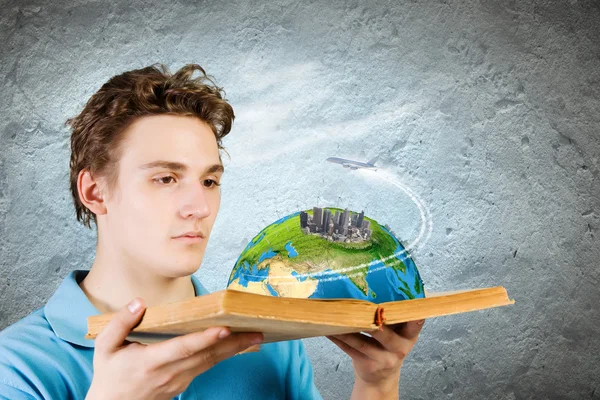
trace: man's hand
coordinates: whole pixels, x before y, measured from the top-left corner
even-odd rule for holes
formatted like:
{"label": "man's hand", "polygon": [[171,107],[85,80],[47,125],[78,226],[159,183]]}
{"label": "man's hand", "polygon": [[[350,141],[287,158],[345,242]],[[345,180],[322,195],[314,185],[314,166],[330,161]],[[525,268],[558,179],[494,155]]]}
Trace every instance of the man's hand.
{"label": "man's hand", "polygon": [[194,378],[219,362],[234,355],[263,340],[262,333],[247,333],[231,334],[229,329],[221,327],[210,328],[202,332],[192,333],[149,345],[126,341],[126,337],[141,318],[145,307],[141,299],[136,298],[129,305],[118,312],[96,338],[93,366],[94,373],[91,386],[86,397],[87,400],[98,399],[171,399],[186,389]]}
{"label": "man's hand", "polygon": [[372,337],[357,333],[329,336],[327,337],[351,357],[355,373],[355,383],[352,398],[361,399],[365,398],[398,399],[398,387],[400,376],[400,370],[404,360],[414,346],[425,320],[420,321],[413,321],[391,326],[383,325],[383,330],[377,330],[368,332]]}

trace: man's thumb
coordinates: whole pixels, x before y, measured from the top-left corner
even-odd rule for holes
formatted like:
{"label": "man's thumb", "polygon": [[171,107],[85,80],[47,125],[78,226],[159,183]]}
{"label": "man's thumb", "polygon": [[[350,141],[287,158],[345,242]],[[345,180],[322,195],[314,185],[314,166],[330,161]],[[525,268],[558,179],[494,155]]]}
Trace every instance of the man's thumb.
{"label": "man's thumb", "polygon": [[129,304],[114,314],[111,320],[97,336],[96,340],[95,349],[104,352],[111,352],[115,351],[122,345],[130,331],[137,325],[144,313],[145,307],[143,300],[140,298],[134,298]]}

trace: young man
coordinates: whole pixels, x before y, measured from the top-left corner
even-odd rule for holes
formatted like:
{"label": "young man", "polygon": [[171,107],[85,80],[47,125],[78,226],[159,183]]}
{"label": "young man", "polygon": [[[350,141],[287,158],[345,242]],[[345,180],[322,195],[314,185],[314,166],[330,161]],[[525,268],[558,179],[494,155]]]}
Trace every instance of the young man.
{"label": "young man", "polygon": [[[78,220],[90,228],[90,220],[98,226],[96,257],[90,271],[78,270],[69,274],[45,306],[0,332],[0,398],[5,399],[282,399],[312,399],[321,397],[314,384],[312,367],[300,340],[263,344],[259,351],[235,355],[262,340],[262,334],[232,333],[225,327],[218,327],[149,345],[125,341],[127,334],[141,318],[145,307],[179,301],[208,292],[192,274],[199,268],[220,204],[220,186],[223,170],[220,154],[222,138],[230,131],[235,113],[199,65],[187,65],[172,75],[162,66],[130,71],[112,78],[91,98],[78,116],[67,121],[72,129],[70,171],[71,188]],[[401,364],[416,342],[422,324],[411,322],[372,333],[372,338],[357,333],[329,338],[351,357],[356,375],[352,399],[397,398]],[[94,342],[85,339],[87,317],[104,312],[118,312]]]}

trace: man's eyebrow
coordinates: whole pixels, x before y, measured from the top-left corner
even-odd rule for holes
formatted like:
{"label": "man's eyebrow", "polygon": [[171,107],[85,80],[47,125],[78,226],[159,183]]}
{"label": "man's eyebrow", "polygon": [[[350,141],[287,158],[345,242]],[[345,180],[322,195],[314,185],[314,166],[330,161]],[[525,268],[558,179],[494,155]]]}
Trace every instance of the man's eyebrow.
{"label": "man's eyebrow", "polygon": [[224,172],[224,168],[222,164],[215,164],[213,165],[212,165],[206,169],[206,173]]}
{"label": "man's eyebrow", "polygon": [[[184,171],[189,170],[185,164],[179,162],[162,160],[158,160],[152,162],[141,165],[139,169],[144,169],[163,168],[172,170],[177,171]],[[213,164],[206,168],[205,173],[224,172],[224,168],[222,164]]]}

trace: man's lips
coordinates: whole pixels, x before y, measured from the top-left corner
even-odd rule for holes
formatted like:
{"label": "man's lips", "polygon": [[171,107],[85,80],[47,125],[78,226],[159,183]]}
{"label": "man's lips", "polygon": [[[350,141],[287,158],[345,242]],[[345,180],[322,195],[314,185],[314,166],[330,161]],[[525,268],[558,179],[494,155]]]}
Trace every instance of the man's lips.
{"label": "man's lips", "polygon": [[191,243],[198,243],[204,240],[205,236],[200,232],[188,232],[173,238],[175,239],[182,242]]}
{"label": "man's lips", "polygon": [[181,242],[190,243],[199,243],[203,241],[205,237],[201,236],[189,236],[183,235],[181,236],[175,237],[174,239]]}
{"label": "man's lips", "polygon": [[176,238],[186,237],[190,237],[195,238],[195,237],[204,238],[205,236],[203,233],[199,232],[189,232],[185,233],[175,237]]}

